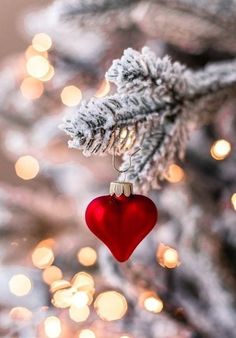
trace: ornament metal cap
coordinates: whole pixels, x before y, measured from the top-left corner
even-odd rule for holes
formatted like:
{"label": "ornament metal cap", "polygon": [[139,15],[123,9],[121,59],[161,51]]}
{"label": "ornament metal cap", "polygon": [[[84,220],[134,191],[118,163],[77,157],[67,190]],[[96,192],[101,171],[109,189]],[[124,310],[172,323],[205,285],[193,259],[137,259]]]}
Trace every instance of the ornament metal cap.
{"label": "ornament metal cap", "polygon": [[110,196],[115,195],[119,197],[120,196],[123,194],[127,197],[129,197],[133,192],[133,184],[129,182],[111,182],[110,185]]}

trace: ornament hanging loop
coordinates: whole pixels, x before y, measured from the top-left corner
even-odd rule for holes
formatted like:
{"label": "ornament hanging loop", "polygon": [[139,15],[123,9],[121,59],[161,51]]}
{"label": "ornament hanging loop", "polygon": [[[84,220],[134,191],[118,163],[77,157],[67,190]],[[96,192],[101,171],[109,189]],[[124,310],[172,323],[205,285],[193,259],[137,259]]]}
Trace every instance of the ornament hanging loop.
{"label": "ornament hanging loop", "polygon": [[116,160],[115,149],[114,147],[112,158],[112,165],[114,169],[115,170],[120,173],[120,174],[125,173],[131,168],[132,160],[132,158],[139,150],[140,152],[140,148],[137,148],[133,153],[129,155],[129,163],[128,167],[122,170],[117,167],[116,164]]}

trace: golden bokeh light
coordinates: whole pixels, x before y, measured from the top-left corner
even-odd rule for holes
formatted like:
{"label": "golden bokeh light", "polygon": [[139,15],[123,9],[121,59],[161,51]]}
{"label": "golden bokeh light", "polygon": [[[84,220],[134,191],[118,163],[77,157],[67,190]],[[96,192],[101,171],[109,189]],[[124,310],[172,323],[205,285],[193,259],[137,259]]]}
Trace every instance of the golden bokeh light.
{"label": "golden bokeh light", "polygon": [[72,304],[76,306],[77,308],[81,308],[85,306],[86,305],[88,305],[89,301],[89,297],[87,293],[84,291],[79,291],[75,293],[72,300]]}
{"label": "golden bokeh light", "polygon": [[55,71],[53,66],[51,64],[49,67],[49,70],[45,76],[39,78],[39,80],[45,82],[50,81],[55,74]]}
{"label": "golden bokeh light", "polygon": [[12,277],[9,281],[9,288],[11,293],[17,296],[21,297],[27,295],[31,290],[32,286],[31,281],[26,275],[22,274],[18,274],[13,276]]}
{"label": "golden bokeh light", "polygon": [[34,157],[29,155],[24,155],[26,156],[22,156],[16,161],[15,166],[15,171],[17,176],[25,180],[29,180],[35,178],[39,172],[39,165],[38,161]]}
{"label": "golden bokeh light", "polygon": [[75,106],[79,104],[82,98],[82,94],[80,89],[77,87],[73,85],[72,85],[64,87],[61,93],[61,99],[63,104],[69,107],[71,107]]}
{"label": "golden bokeh light", "polygon": [[15,307],[10,310],[9,315],[12,320],[23,321],[28,321],[32,319],[32,312],[28,309],[24,307]]}
{"label": "golden bokeh light", "polygon": [[77,306],[73,305],[72,305],[69,310],[69,315],[72,320],[76,322],[82,322],[86,321],[89,316],[90,312],[89,307],[87,305],[83,307],[78,308]]}
{"label": "golden bokeh light", "polygon": [[124,335],[120,336],[120,338],[131,338],[131,337],[127,335]]}
{"label": "golden bokeh light", "polygon": [[94,303],[94,306],[96,311],[100,318],[104,320],[111,321],[120,319],[124,316],[126,312],[128,307],[127,302],[124,296],[121,294],[115,291],[108,291],[102,293],[98,295]]}
{"label": "golden bokeh light", "polygon": [[50,248],[54,247],[55,243],[56,243],[54,239],[52,238],[48,238],[41,240],[37,245],[37,247],[46,247]]}
{"label": "golden bokeh light", "polygon": [[156,255],[158,261],[161,266],[168,268],[175,268],[179,266],[180,264],[179,256],[177,250],[174,249],[162,243],[159,244]]}
{"label": "golden bokeh light", "polygon": [[26,60],[27,60],[34,56],[40,55],[46,58],[48,58],[48,54],[45,50],[45,52],[40,52],[34,49],[32,45],[30,45],[26,50],[25,52],[25,56]]}
{"label": "golden bokeh light", "polygon": [[176,183],[181,182],[184,178],[185,175],[183,169],[179,166],[175,164],[171,164],[168,169],[166,175],[165,173],[165,177],[169,182],[174,183]]}
{"label": "golden bokeh light", "polygon": [[220,139],[213,143],[213,144],[211,147],[210,152],[212,157],[217,160],[224,160],[229,154],[231,150],[231,146],[229,142],[223,139]]}
{"label": "golden bokeh light", "polygon": [[33,100],[38,98],[43,94],[44,88],[43,83],[38,80],[31,77],[26,77],[22,82],[20,86],[20,89],[23,96],[27,99]]}
{"label": "golden bokeh light", "polygon": [[89,247],[84,247],[80,249],[77,255],[78,260],[82,265],[87,266],[91,266],[95,264],[97,259],[97,254],[95,250],[93,248]]}
{"label": "golden bokeh light", "polygon": [[231,202],[233,206],[233,207],[236,211],[236,193],[234,193],[231,197]]}
{"label": "golden bokeh light", "polygon": [[101,84],[96,93],[95,92],[95,97],[100,98],[105,96],[109,93],[110,89],[110,84],[108,80],[104,79]]}
{"label": "golden bokeh light", "polygon": [[92,330],[88,329],[83,329],[79,334],[78,338],[96,338],[96,336],[94,332]]}
{"label": "golden bokeh light", "polygon": [[93,290],[94,288],[94,281],[93,277],[89,274],[85,272],[78,272],[73,278],[71,282],[73,286],[75,289],[86,290]]}
{"label": "golden bokeh light", "polygon": [[53,282],[50,286],[50,292],[53,293],[57,291],[62,289],[69,288],[71,287],[71,283],[69,281],[65,280],[57,280]]}
{"label": "golden bokeh light", "polygon": [[46,284],[50,285],[54,282],[58,280],[61,280],[63,277],[62,271],[57,267],[55,266],[48,266],[43,272],[43,279]]}
{"label": "golden bokeh light", "polygon": [[26,64],[26,69],[29,75],[35,78],[39,79],[45,76],[49,72],[50,66],[49,61],[44,57],[40,55],[36,55],[29,58]]}
{"label": "golden bokeh light", "polygon": [[165,250],[163,254],[163,262],[165,267],[170,268],[174,268],[178,266],[179,264],[179,258],[178,253],[175,249],[171,248],[169,248]]}
{"label": "golden bokeh light", "polygon": [[45,247],[36,247],[32,254],[32,261],[34,266],[40,269],[44,269],[51,265],[53,265],[52,264],[54,260],[54,254],[51,248]]}
{"label": "golden bokeh light", "polygon": [[51,316],[47,318],[46,318],[44,322],[44,329],[45,333],[48,338],[55,338],[59,337],[62,331],[61,324],[61,322],[59,318],[55,316]]}
{"label": "golden bokeh light", "polygon": [[163,307],[163,303],[160,298],[153,296],[148,296],[144,301],[144,308],[149,311],[155,313],[160,313],[162,311]]}
{"label": "golden bokeh light", "polygon": [[52,41],[49,35],[45,33],[38,33],[33,37],[32,41],[32,45],[34,49],[40,52],[42,52],[46,51],[50,49],[52,45]]}
{"label": "golden bokeh light", "polygon": [[65,288],[67,289],[62,289],[55,292],[52,299],[52,303],[55,307],[60,308],[67,308],[71,306],[72,304],[74,293],[72,289],[73,288]]}

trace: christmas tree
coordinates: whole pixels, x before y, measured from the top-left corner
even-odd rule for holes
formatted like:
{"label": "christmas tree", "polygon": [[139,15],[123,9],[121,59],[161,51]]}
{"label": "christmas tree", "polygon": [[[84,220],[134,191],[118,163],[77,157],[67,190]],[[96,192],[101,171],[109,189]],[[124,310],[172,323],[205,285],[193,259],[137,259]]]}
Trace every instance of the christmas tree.
{"label": "christmas tree", "polygon": [[[134,0],[58,0],[47,7],[24,15],[24,25],[29,47],[19,55],[9,58],[1,68],[0,79],[1,124],[2,130],[1,154],[2,166],[0,219],[1,243],[1,316],[0,335],[4,337],[43,338],[234,338],[236,329],[235,257],[236,253],[236,198],[235,145],[236,113],[235,101],[236,87],[235,34],[236,2],[232,1]],[[139,245],[126,263],[117,262],[105,245],[90,232],[85,223],[85,209],[96,196],[109,195],[109,182],[118,180],[132,183],[135,194],[145,194],[155,202],[159,215],[157,225]],[[142,210],[146,219],[150,216],[148,210]],[[125,242],[133,235],[127,232]]]}

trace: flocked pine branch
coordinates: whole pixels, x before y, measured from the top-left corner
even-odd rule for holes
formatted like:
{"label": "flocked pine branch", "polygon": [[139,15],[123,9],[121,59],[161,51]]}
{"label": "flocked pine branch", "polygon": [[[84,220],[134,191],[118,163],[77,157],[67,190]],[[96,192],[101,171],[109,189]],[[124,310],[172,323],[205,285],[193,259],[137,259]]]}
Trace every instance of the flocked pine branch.
{"label": "flocked pine branch", "polygon": [[82,149],[85,154],[99,154],[112,152],[114,148],[120,153],[124,153],[124,163],[127,158],[127,151],[134,147],[138,147],[142,149],[134,155],[131,169],[127,177],[145,191],[150,187],[155,187],[163,177],[168,166],[174,159],[176,154],[183,156],[190,127],[208,119],[217,111],[224,100],[236,93],[236,61],[212,64],[199,71],[193,71],[184,67],[177,62],[172,63],[168,57],[158,58],[147,48],[143,48],[142,53],[130,49],[126,50],[120,60],[115,60],[106,75],[107,79],[116,84],[118,93],[101,99],[92,98],[88,103],[84,102],[77,113],[67,117],[62,127],[70,136],[69,146]]}

